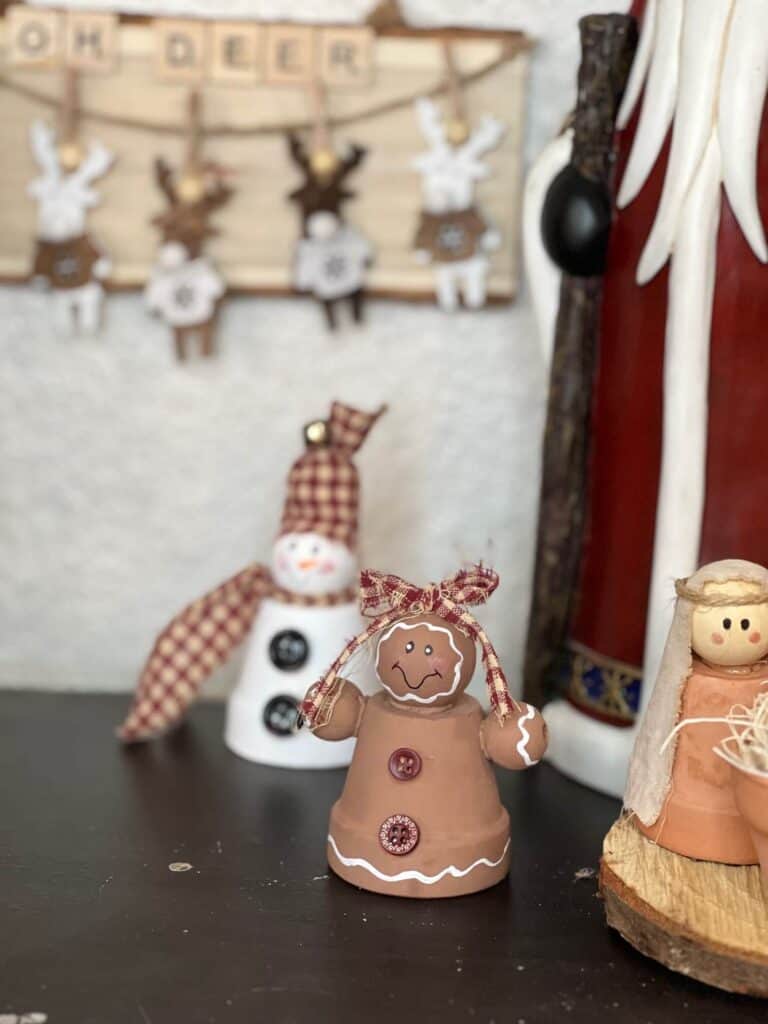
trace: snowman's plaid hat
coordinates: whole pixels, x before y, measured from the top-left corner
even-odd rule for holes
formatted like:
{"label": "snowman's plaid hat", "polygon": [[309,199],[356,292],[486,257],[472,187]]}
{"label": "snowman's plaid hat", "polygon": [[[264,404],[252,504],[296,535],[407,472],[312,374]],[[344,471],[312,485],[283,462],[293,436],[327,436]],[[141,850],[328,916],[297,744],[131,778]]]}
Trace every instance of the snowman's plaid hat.
{"label": "snowman's plaid hat", "polygon": [[374,423],[385,410],[385,405],[373,413],[366,413],[334,401],[328,421],[314,421],[305,428],[306,451],[293,464],[287,479],[287,493],[279,535],[290,533],[315,533],[343,543],[353,550],[357,539],[360,489],[358,474],[352,457],[361,446]]}

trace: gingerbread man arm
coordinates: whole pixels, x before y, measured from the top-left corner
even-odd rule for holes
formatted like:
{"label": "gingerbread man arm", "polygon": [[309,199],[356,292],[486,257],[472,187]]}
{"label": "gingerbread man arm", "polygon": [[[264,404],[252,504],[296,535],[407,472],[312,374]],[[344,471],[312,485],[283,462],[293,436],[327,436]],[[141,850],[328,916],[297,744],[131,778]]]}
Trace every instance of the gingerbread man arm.
{"label": "gingerbread man arm", "polygon": [[327,722],[323,725],[316,727],[313,731],[315,735],[324,740],[337,741],[357,736],[367,702],[366,698],[355,684],[345,678],[339,678],[334,694]]}
{"label": "gingerbread man arm", "polygon": [[540,761],[547,749],[547,727],[542,715],[536,708],[524,703],[515,703],[516,713],[506,719],[503,726],[495,714],[489,715],[482,723],[480,731],[481,746],[486,757],[490,760],[508,769],[517,770],[528,768]]}

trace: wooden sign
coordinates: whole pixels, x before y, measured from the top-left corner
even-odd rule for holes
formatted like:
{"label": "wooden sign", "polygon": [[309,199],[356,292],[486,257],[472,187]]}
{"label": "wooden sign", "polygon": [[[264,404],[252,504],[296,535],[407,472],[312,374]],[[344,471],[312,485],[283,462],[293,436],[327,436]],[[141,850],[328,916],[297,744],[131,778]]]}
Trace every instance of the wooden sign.
{"label": "wooden sign", "polygon": [[23,4],[15,4],[6,11],[7,50],[9,63],[13,66],[48,67],[60,58],[62,50],[62,15],[54,11],[32,9]]}
{"label": "wooden sign", "polygon": [[13,66],[44,67],[61,64],[80,70],[105,73],[113,71],[117,65],[118,44],[117,31],[118,17],[110,13],[73,12],[66,14],[56,11],[31,8],[22,3],[8,9],[6,16],[9,62]]}
{"label": "wooden sign", "polygon": [[204,77],[206,70],[207,32],[204,24],[198,21],[175,19],[159,19],[154,21],[155,47],[155,69],[158,76],[165,81],[190,84],[200,82]]}
{"label": "wooden sign", "polygon": [[305,85],[316,76],[316,61],[315,32],[311,27],[293,24],[279,24],[267,26],[266,47],[266,79],[269,84],[288,85]]}
{"label": "wooden sign", "polygon": [[319,29],[318,54],[319,76],[322,82],[331,88],[346,87],[364,87],[371,84],[373,65],[373,31],[367,27],[335,27]]}
{"label": "wooden sign", "polygon": [[117,41],[117,18],[115,14],[105,13],[74,12],[66,15],[64,27],[64,60],[67,65],[85,71],[105,73],[114,71],[117,61],[118,48]]}
{"label": "wooden sign", "polygon": [[259,26],[243,22],[216,22],[211,27],[209,43],[209,71],[211,79],[224,84],[251,85],[264,77],[263,54],[264,33]]}

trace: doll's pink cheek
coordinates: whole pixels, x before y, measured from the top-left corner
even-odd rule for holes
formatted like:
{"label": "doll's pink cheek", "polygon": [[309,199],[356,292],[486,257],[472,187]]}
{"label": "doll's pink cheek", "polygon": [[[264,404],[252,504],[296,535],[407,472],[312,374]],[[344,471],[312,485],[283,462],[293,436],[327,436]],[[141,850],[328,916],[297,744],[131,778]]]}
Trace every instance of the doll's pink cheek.
{"label": "doll's pink cheek", "polygon": [[331,561],[327,561],[321,564],[320,570],[323,574],[327,574],[331,573],[335,570],[336,566],[335,562]]}
{"label": "doll's pink cheek", "polygon": [[717,645],[722,645],[725,641],[724,636],[720,633],[715,632],[711,634],[711,642]]}
{"label": "doll's pink cheek", "polygon": [[749,637],[749,642],[752,644],[756,644],[760,642],[762,638],[760,632],[756,631],[751,633]]}
{"label": "doll's pink cheek", "polygon": [[444,657],[439,656],[431,658],[428,662],[431,670],[439,672],[444,675],[449,667],[448,660]]}
{"label": "doll's pink cheek", "polygon": [[288,569],[289,565],[288,559],[284,556],[280,556],[278,559],[278,568],[282,570]]}

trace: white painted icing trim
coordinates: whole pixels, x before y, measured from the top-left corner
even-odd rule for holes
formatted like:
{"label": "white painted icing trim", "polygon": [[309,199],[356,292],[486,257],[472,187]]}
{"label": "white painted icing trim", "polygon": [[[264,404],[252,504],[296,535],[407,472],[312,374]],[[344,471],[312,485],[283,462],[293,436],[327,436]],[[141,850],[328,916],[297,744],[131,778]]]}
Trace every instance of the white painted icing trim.
{"label": "white painted icing trim", "polygon": [[560,171],[569,163],[572,151],[573,130],[569,129],[548,144],[535,161],[527,176],[524,188],[523,203],[522,236],[525,266],[530,286],[539,342],[546,372],[549,376],[557,320],[562,272],[552,260],[544,247],[541,222],[543,205],[550,185]]}
{"label": "white painted icing trim", "polygon": [[[629,121],[640,97],[648,70],[655,41],[655,33],[657,10],[657,0],[649,0],[643,16],[638,44],[630,73],[617,117],[617,125],[618,129],[624,129]],[[665,0],[658,0],[663,6]]]}
{"label": "white painted icing trim", "polygon": [[717,253],[716,247],[721,205],[720,178],[720,153],[716,130],[712,130],[706,151],[681,212],[670,273],[667,321],[665,334],[663,430],[661,466],[644,655],[644,684],[641,688],[641,713],[648,703],[658,671],[674,608],[673,579],[690,574],[697,568],[705,493],[708,413],[709,351]]}
{"label": "white painted icing trim", "polygon": [[503,860],[510,846],[510,838],[507,839],[500,857],[494,861],[484,858],[479,858],[466,868],[459,868],[451,864],[434,875],[427,875],[414,869],[403,871],[393,875],[384,874],[366,859],[354,857],[347,857],[343,856],[330,832],[327,839],[339,861],[347,867],[358,867],[364,869],[380,880],[391,883],[412,880],[418,881],[423,884],[432,885],[449,875],[454,878],[462,878],[480,866],[497,867]]}
{"label": "white painted icing trim", "polygon": [[539,762],[531,758],[528,752],[527,747],[531,737],[524,724],[527,721],[531,721],[535,716],[535,708],[527,704],[524,705],[527,710],[526,714],[519,717],[517,723],[521,733],[521,738],[516,747],[517,752],[525,763],[526,767],[531,767]]}
{"label": "white painted icing trim", "polygon": [[[638,195],[652,171],[663,145],[673,118],[678,87],[680,38],[683,16],[683,0],[659,0],[658,12],[653,21],[655,29],[652,54],[645,84],[645,91],[636,133],[617,199],[618,208],[624,208]],[[632,71],[643,56],[638,50]]]}
{"label": "white painted icing trim", "polygon": [[755,255],[763,262],[768,262],[768,248],[758,205],[757,186],[757,154],[768,75],[768,4],[763,0],[736,0],[733,12],[723,70],[719,101],[718,128],[723,165],[723,182],[734,214]]}
{"label": "white painted icing trim", "polygon": [[672,143],[659,207],[637,269],[637,282],[642,285],[651,280],[666,262],[672,251],[678,247],[682,208],[700,168],[708,142],[713,131],[724,49],[733,0],[687,0],[684,9],[680,48],[680,67]]}
{"label": "white painted icing trim", "polygon": [[[440,697],[451,695],[456,689],[459,683],[461,670],[463,662],[463,656],[456,646],[451,633],[447,628],[424,623],[408,625],[398,621],[380,638],[377,645],[376,664],[377,674],[383,688],[396,700],[400,702],[407,702],[411,701],[422,704],[430,704]],[[431,631],[445,633],[448,637],[451,648],[455,652],[459,659],[455,667],[453,683],[449,690],[438,692],[428,698],[421,697],[416,693],[410,692],[404,695],[397,694],[383,682],[378,672],[380,648],[381,644],[388,638],[395,629],[417,629],[425,626]]]}

